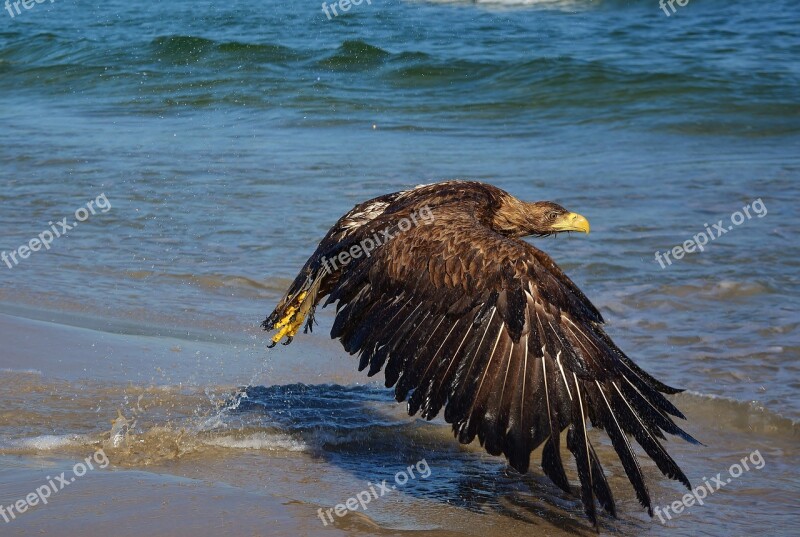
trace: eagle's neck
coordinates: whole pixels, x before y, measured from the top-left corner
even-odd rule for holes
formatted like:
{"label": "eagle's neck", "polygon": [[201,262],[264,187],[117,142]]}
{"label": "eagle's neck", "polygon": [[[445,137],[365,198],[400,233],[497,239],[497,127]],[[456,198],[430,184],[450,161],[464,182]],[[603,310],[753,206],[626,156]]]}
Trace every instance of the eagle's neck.
{"label": "eagle's neck", "polygon": [[521,237],[534,233],[531,224],[531,215],[534,209],[533,204],[522,201],[510,195],[506,195],[500,199],[492,218],[491,223],[492,229],[503,235],[513,237]]}

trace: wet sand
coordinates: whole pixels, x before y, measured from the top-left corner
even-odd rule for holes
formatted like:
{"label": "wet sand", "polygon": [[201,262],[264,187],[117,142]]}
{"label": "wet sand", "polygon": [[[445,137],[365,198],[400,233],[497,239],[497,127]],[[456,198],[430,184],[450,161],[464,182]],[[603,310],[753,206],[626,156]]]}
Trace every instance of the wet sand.
{"label": "wet sand", "polygon": [[[101,448],[108,457],[108,468],[91,471],[53,496],[47,505],[38,505],[3,526],[3,535],[195,535],[386,535],[412,533],[419,535],[593,534],[575,497],[564,495],[542,476],[537,464],[526,477],[514,473],[499,459],[484,454],[478,445],[458,446],[445,423],[411,419],[375,383],[358,388],[354,363],[322,338],[305,338],[303,344],[279,349],[279,360],[246,334],[221,336],[216,341],[141,334],[151,329],[140,325],[135,335],[89,328],[92,319],[72,317],[72,326],[46,320],[47,312],[28,310],[28,318],[17,315],[0,314],[0,342],[4,350],[0,371],[0,505],[9,506],[60,473]],[[605,460],[620,512],[620,520],[602,519],[603,532],[625,535],[740,535],[769,523],[792,528],[798,484],[788,469],[797,463],[798,426],[789,420],[743,403],[688,394],[675,397],[689,418],[687,429],[707,445],[699,448],[674,439],[666,444],[695,485],[758,448],[766,463],[761,470],[752,470],[664,526],[640,509],[608,442],[597,434],[598,453]],[[424,458],[432,471],[428,480],[419,478],[367,506],[323,526],[318,509],[329,509],[409,465]],[[650,461],[642,461],[656,506],[664,506],[685,494],[679,486],[662,478]],[[310,385],[309,392],[331,399],[345,414],[340,424],[321,421],[305,426],[315,408],[297,381]],[[236,399],[243,385],[264,386]],[[255,403],[259,411],[242,411],[243,401]],[[742,533],[720,532],[719,522]],[[269,386],[283,390],[272,400]],[[321,386],[333,382],[354,387]]]}

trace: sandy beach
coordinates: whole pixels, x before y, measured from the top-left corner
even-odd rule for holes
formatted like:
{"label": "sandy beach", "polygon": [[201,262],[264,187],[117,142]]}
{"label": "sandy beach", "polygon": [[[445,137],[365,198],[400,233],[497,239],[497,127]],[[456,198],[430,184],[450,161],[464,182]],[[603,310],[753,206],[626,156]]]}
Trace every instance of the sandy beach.
{"label": "sandy beach", "polygon": [[[87,472],[40,504],[4,524],[4,535],[60,534],[65,535],[213,535],[243,532],[247,535],[402,535],[481,535],[487,522],[497,531],[530,531],[531,525],[551,535],[592,534],[581,518],[575,499],[566,497],[540,475],[520,476],[506,470],[501,460],[484,455],[477,446],[457,447],[445,423],[413,420],[375,384],[354,392],[319,381],[337,376],[336,355],[297,369],[306,360],[293,345],[263,368],[257,349],[244,338],[224,343],[116,333],[5,314],[0,317],[0,344],[14,354],[5,354],[0,379],[0,425],[3,429],[0,498],[7,507],[63,472],[68,481],[74,466],[101,448],[110,464]],[[770,413],[730,401],[688,395],[675,398],[706,447],[698,449],[677,442],[670,445],[692,474],[708,473],[704,468],[724,469],[750,446],[757,446],[766,464],[693,509],[713,510],[716,516],[733,516],[754,497],[791,517],[794,479],[781,469],[791,466],[798,425]],[[330,508],[423,457],[432,468],[429,478],[375,500],[364,510],[324,523],[318,512]],[[625,515],[613,526],[624,534],[693,535],[699,522],[656,524],[637,514],[636,502],[617,466],[611,467]],[[336,407],[347,406],[340,418],[315,422],[302,411],[315,409],[312,398],[293,398],[304,390],[298,382],[308,383],[319,397],[331,397]],[[660,505],[682,496],[680,487],[660,484],[653,464],[646,470],[657,485],[653,492]],[[263,391],[250,390],[255,410],[236,411],[248,398],[234,399],[241,386],[235,381],[249,377]],[[368,428],[352,424],[349,414],[374,413]],[[269,395],[270,385],[282,390],[276,399]],[[767,524],[750,515],[747,525]],[[236,361],[229,358],[229,349],[239,349]],[[600,450],[609,452],[610,444],[600,441]],[[87,324],[90,320],[72,318],[73,324]],[[382,461],[364,466],[364,458]],[[213,388],[201,379],[214,379]]]}

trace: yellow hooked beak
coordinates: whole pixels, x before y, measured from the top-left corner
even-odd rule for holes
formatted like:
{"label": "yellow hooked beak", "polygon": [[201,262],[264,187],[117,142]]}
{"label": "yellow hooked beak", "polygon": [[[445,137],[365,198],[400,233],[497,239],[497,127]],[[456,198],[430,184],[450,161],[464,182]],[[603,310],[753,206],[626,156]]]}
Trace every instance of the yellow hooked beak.
{"label": "yellow hooked beak", "polygon": [[557,219],[551,227],[555,231],[578,231],[588,233],[590,232],[590,225],[587,219],[581,215],[576,213],[569,213]]}

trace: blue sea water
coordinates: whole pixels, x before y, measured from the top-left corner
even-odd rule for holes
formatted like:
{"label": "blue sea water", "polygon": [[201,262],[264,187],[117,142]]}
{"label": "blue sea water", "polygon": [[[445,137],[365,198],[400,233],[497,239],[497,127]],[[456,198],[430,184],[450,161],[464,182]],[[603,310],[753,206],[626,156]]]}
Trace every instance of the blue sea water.
{"label": "blue sea water", "polygon": [[[92,215],[50,246],[14,263],[0,263],[0,311],[114,332],[203,339],[255,337],[260,322],[332,223],[358,201],[423,183],[458,178],[490,182],[525,200],[550,199],[586,216],[592,224],[591,236],[532,240],[554,258],[601,309],[619,345],[654,375],[705,397],[721,397],[789,425],[786,434],[796,444],[800,402],[800,301],[798,287],[800,215],[800,8],[791,0],[762,3],[714,0],[691,0],[668,17],[655,1],[443,2],[372,0],[328,20],[319,2],[240,1],[98,2],[54,0],[14,15],[0,10],[0,251],[13,252],[102,194],[112,208]],[[663,269],[656,258],[721,220],[731,230]],[[759,199],[767,211],[731,226],[731,215]],[[797,487],[796,464],[786,459],[788,486]],[[24,367],[4,356],[0,369]],[[710,421],[723,414],[719,407],[708,406]],[[344,367],[356,367],[335,345]],[[742,447],[754,439],[741,433]]]}

